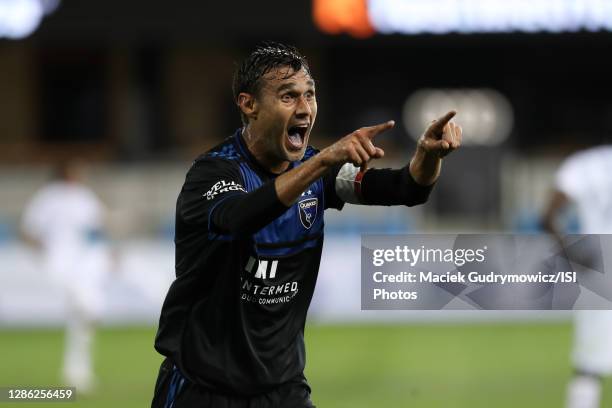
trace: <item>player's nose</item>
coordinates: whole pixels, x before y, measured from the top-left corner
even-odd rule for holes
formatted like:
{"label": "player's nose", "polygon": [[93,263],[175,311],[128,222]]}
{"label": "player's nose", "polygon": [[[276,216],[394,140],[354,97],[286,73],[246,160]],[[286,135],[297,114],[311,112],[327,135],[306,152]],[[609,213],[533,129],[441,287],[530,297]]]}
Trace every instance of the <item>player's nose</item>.
{"label": "player's nose", "polygon": [[302,118],[311,116],[312,112],[311,106],[310,105],[306,100],[306,99],[303,95],[298,98],[298,101],[296,107],[295,113],[297,117]]}

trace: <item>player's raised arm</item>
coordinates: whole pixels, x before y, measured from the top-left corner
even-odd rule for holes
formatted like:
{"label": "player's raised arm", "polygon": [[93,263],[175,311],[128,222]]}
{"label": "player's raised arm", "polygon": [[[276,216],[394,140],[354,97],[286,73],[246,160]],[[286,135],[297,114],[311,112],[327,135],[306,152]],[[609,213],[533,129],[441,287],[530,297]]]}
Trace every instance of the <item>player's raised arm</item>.
{"label": "player's raised arm", "polygon": [[[417,148],[409,164],[402,169],[367,169],[369,159],[382,157],[385,153],[373,144],[373,137],[380,132],[394,126],[392,121],[374,127],[359,129],[362,150],[357,149],[358,157],[353,154],[339,170],[335,176],[334,192],[341,201],[355,204],[376,205],[404,205],[411,206],[424,203],[429,195],[433,185],[439,176],[442,159],[461,145],[462,132],[460,127],[449,120],[456,115],[456,111],[450,111],[440,118],[433,121],[425,131],[417,144]],[[320,153],[334,149],[334,144]]]}
{"label": "player's raised arm", "polygon": [[442,158],[460,146],[461,140],[461,128],[449,121],[456,113],[453,110],[431,124],[418,142],[417,149],[409,165],[401,169],[366,169],[370,160],[384,157],[384,151],[374,145],[374,137],[394,127],[394,121],[388,121],[377,125],[360,128],[342,138],[299,166],[278,176],[274,182],[264,186],[259,190],[227,200],[216,210],[213,220],[221,229],[236,233],[252,233],[268,223],[294,203],[305,189],[331,169],[343,165],[336,176],[335,192],[342,201],[356,204],[379,205],[406,205],[411,206],[424,203],[428,198],[432,185],[439,176]]}

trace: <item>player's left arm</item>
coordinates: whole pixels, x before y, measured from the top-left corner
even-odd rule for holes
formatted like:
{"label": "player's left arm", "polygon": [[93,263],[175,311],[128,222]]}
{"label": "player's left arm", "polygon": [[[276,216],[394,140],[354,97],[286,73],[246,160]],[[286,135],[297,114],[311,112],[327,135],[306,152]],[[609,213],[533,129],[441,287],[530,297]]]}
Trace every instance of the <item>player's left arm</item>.
{"label": "player's left arm", "polygon": [[450,111],[439,119],[432,122],[418,141],[416,150],[408,165],[400,169],[367,169],[367,162],[358,167],[353,164],[348,163],[341,167],[335,176],[334,193],[344,202],[368,205],[403,205],[412,206],[426,202],[435,182],[440,174],[443,158],[461,146],[462,134],[461,127],[450,121],[455,115],[456,111]]}
{"label": "player's left arm", "polygon": [[584,180],[589,180],[585,164],[588,157],[581,154],[577,154],[572,156],[564,161],[556,173],[554,187],[547,204],[541,216],[541,226],[545,232],[552,234],[558,242],[562,242],[563,227],[559,223],[561,215],[569,206],[578,202],[581,197],[585,197],[591,195],[590,184]]}
{"label": "player's left arm", "polygon": [[557,225],[557,221],[560,214],[570,203],[570,198],[563,192],[557,189],[552,194],[543,214],[541,222],[542,228],[547,232],[554,235],[559,240],[561,240],[561,231]]}

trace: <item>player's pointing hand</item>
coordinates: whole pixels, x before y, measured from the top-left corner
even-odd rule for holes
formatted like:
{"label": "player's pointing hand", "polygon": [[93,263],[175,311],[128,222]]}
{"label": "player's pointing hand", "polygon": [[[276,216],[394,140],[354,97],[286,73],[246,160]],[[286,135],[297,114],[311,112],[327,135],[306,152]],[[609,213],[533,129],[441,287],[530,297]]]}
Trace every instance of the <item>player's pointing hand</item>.
{"label": "player's pointing hand", "polygon": [[432,154],[442,158],[458,148],[461,144],[462,138],[462,130],[460,126],[450,121],[457,113],[454,111],[450,111],[438,119],[433,121],[418,141],[418,147],[423,150],[428,154]]}
{"label": "player's pointing hand", "polygon": [[361,167],[364,171],[368,162],[372,159],[382,158],[385,152],[380,148],[375,146],[373,142],[374,138],[379,134],[390,129],[395,125],[395,121],[388,121],[377,125],[360,128],[341,139],[321,152],[322,157],[328,165],[332,165],[349,162]]}

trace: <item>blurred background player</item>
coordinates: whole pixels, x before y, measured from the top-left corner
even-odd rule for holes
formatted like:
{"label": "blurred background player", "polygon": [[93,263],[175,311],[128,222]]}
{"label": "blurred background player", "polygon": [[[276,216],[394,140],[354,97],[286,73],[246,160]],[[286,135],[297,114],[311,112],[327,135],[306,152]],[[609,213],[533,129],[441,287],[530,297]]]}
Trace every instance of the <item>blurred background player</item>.
{"label": "blurred background player", "polygon": [[103,308],[103,282],[110,265],[110,258],[108,248],[105,242],[104,223],[104,207],[94,192],[82,183],[82,163],[72,160],[59,164],[56,168],[53,180],[38,191],[26,206],[23,218],[22,230],[25,240],[41,251],[44,270],[65,295],[66,317],[65,347],[63,365],[63,381],[70,386],[75,386],[78,392],[87,393],[91,391],[95,384],[92,360],[92,343],[94,332],[94,325]]}
{"label": "blurred background player", "polygon": [[[609,176],[612,172],[612,145],[603,145],[576,153],[563,162],[556,175],[556,187],[544,216],[544,228],[560,238],[561,230],[558,222],[562,213],[571,203],[576,206],[580,227],[580,232],[586,234],[612,234],[612,187]],[[567,408],[595,408],[600,406],[602,382],[602,377],[612,373],[612,311],[605,310],[581,310],[575,312],[575,323],[572,359],[575,374],[568,385],[567,396]]]}

